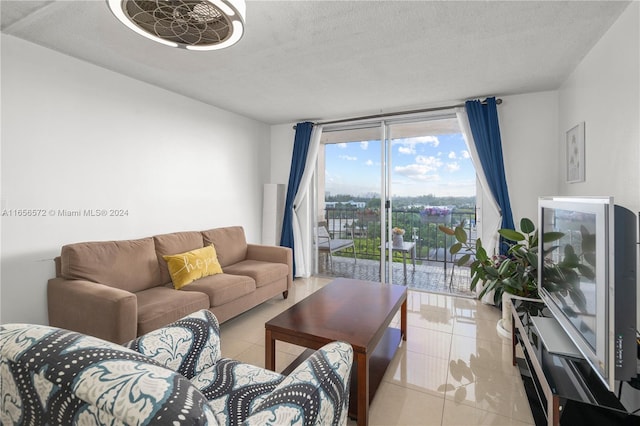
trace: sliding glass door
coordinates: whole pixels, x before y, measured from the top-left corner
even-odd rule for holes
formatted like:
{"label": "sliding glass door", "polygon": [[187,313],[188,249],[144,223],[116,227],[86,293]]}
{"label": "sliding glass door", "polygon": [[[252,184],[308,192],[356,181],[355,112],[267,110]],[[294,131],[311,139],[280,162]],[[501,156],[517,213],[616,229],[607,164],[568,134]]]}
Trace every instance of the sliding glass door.
{"label": "sliding glass door", "polygon": [[[318,160],[319,177],[318,181],[317,218],[319,232],[328,234],[330,244],[335,248],[346,247],[335,252],[327,252],[320,236],[319,243],[318,270],[324,275],[339,276],[376,281],[380,281],[383,268],[380,264],[380,254],[387,237],[386,216],[384,207],[386,186],[385,180],[387,163],[386,158],[383,128],[380,122],[375,122],[325,131],[321,141],[323,145]],[[349,242],[352,238],[357,259],[353,259]]]}
{"label": "sliding glass door", "polygon": [[[440,224],[452,225],[463,218],[457,216],[463,211],[468,224],[475,223],[475,174],[454,114],[435,117],[415,117],[336,126],[325,126],[318,163],[317,220],[319,227],[324,227],[331,240],[353,240],[354,256],[347,241],[344,249],[333,252],[318,250],[318,270],[321,275],[339,276],[406,285],[412,287],[436,280],[442,285],[447,278],[446,273],[451,271],[451,256],[447,257],[447,242],[444,234],[437,229]],[[428,265],[438,274],[426,273]]]}

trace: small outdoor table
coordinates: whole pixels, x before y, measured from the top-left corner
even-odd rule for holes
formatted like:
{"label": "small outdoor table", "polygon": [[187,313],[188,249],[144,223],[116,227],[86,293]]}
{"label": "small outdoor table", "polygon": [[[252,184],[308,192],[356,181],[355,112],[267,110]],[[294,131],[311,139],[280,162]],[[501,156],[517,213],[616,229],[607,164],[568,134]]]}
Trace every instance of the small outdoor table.
{"label": "small outdoor table", "polygon": [[[388,250],[390,246],[393,251],[398,251],[402,253],[403,259],[403,266],[404,278],[406,282],[407,277],[406,258],[406,254],[410,253],[411,258],[413,266],[413,270],[415,273],[415,269],[416,263],[415,264],[416,255],[415,246],[415,242],[403,242],[401,246],[399,245],[390,244],[390,242],[386,242],[385,249]],[[381,247],[379,245],[379,250]]]}

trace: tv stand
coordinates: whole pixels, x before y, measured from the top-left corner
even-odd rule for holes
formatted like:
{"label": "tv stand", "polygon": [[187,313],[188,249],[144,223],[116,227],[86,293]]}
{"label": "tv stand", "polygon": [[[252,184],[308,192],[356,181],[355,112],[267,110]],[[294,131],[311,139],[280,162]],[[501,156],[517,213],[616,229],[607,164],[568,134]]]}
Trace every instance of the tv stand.
{"label": "tv stand", "polygon": [[540,338],[545,349],[550,353],[559,355],[570,356],[574,358],[583,358],[578,349],[572,341],[568,339],[566,334],[556,319],[552,317],[538,316],[533,316],[531,319],[535,328],[536,333]]}
{"label": "tv stand", "polygon": [[[531,318],[549,316],[543,303],[514,300],[512,308],[513,325],[512,342],[512,358],[514,366],[518,366],[527,394],[536,426],[581,425],[640,425],[640,410],[634,413],[640,406],[640,390],[633,388],[627,382],[622,386],[621,398],[609,391],[599,379],[585,360],[570,356],[549,352],[545,347]],[[517,345],[521,347],[523,353],[517,354]]]}

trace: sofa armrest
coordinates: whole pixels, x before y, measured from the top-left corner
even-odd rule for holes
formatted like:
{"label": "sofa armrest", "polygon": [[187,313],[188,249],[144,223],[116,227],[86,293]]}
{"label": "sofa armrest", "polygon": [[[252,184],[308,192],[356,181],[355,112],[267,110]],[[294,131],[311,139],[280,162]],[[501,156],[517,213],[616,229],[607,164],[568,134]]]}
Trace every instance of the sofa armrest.
{"label": "sofa armrest", "polygon": [[250,260],[254,260],[277,263],[287,264],[289,267],[289,272],[287,282],[287,289],[291,288],[293,280],[293,259],[292,250],[287,247],[252,244],[247,244],[247,254],[246,258]]}
{"label": "sofa armrest", "polygon": [[292,258],[291,249],[287,247],[255,244],[247,244],[247,252],[246,259],[269,262],[289,264],[292,263]]}
{"label": "sofa armrest", "polygon": [[122,343],[137,337],[137,299],[134,293],[97,283],[81,280],[69,280],[62,278],[55,278],[48,281],[47,292],[49,325],[79,332],[117,343]]}
{"label": "sofa armrest", "polygon": [[352,346],[344,342],[333,342],[324,346],[315,352],[286,377],[276,388],[251,410],[251,415],[242,423],[246,426],[254,426],[270,424],[340,425],[346,425],[348,412],[350,375],[353,362],[353,351]]}
{"label": "sofa armrest", "polygon": [[203,371],[212,366],[221,358],[220,337],[219,324],[216,317],[208,310],[203,309],[159,329],[150,332],[124,345],[126,347],[142,354],[190,379],[194,378]]}

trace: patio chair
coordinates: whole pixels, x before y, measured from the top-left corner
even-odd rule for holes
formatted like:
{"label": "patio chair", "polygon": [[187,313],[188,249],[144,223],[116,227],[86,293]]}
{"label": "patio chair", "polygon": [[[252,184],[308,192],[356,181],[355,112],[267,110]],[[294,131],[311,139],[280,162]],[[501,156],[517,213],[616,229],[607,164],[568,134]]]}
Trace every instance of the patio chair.
{"label": "patio chair", "polygon": [[317,243],[318,251],[321,252],[327,253],[329,260],[330,268],[332,268],[332,254],[349,248],[353,251],[354,263],[356,260],[356,253],[355,244],[353,238],[353,233],[351,233],[351,239],[339,239],[331,238],[330,234],[325,226],[318,226],[317,231]]}
{"label": "patio chair", "polygon": [[[459,252],[454,255],[449,254],[447,250],[444,256],[449,255],[450,257],[450,262],[452,263],[452,267],[449,285],[450,290],[452,288],[454,275],[458,260],[462,258],[464,255],[468,254],[472,255],[471,257],[463,266],[469,267],[475,259],[473,256],[475,252],[475,241],[476,241],[474,229],[469,229],[468,232],[467,243],[472,249],[463,248]],[[445,275],[446,273],[446,257],[445,259]]]}

